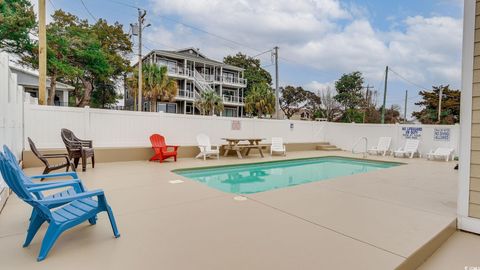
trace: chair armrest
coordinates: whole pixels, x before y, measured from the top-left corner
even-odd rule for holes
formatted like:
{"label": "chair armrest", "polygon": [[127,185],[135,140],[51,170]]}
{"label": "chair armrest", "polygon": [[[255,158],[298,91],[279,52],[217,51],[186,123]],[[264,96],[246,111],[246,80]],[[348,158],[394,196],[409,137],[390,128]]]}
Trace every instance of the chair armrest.
{"label": "chair armrest", "polygon": [[79,139],[79,142],[83,145],[81,146],[85,146],[91,148],[93,147],[93,141],[91,140],[83,140]]}
{"label": "chair armrest", "polygon": [[68,154],[43,154],[42,156],[45,158],[63,158],[67,157],[68,159]]}
{"label": "chair armrest", "polygon": [[179,147],[180,146],[172,145],[166,145],[167,149],[169,147],[174,148],[174,151],[176,151]]}
{"label": "chair armrest", "polygon": [[37,183],[25,185],[30,192],[35,192],[49,190],[65,187],[69,187],[70,186],[74,188],[76,192],[85,192],[85,190],[80,180],[78,179],[72,179],[74,180],[64,181],[57,181],[53,183],[52,182],[48,183]]}
{"label": "chair armrest", "polygon": [[103,196],[104,194],[103,190],[96,190],[92,191],[89,191],[76,194],[71,196],[53,199],[47,199],[39,200],[39,202],[40,202],[47,205],[54,204],[59,204],[68,203],[73,201],[96,196]]}
{"label": "chair armrest", "polygon": [[73,172],[68,172],[56,173],[41,175],[30,176],[30,178],[34,179],[51,178],[66,176],[70,176],[73,179],[77,179],[79,178],[77,174],[78,173],[71,171]]}

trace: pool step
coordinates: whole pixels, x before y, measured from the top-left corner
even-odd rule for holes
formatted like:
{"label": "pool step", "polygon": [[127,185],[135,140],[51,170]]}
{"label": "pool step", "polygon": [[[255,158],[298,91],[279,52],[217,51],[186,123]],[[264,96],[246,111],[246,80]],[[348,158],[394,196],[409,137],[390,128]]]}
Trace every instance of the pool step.
{"label": "pool step", "polygon": [[320,142],[322,143],[317,143],[316,148],[316,150],[325,151],[340,151],[342,150],[334,145],[329,144],[331,143],[325,142]]}

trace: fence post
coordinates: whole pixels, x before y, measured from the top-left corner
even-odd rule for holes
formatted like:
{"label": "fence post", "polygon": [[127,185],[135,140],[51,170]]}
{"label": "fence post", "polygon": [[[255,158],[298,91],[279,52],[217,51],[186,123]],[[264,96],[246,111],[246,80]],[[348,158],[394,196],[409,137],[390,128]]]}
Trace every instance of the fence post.
{"label": "fence post", "polygon": [[93,139],[89,136],[91,136],[91,128],[90,113],[90,108],[89,106],[85,106],[84,109],[84,133],[86,138],[89,139]]}

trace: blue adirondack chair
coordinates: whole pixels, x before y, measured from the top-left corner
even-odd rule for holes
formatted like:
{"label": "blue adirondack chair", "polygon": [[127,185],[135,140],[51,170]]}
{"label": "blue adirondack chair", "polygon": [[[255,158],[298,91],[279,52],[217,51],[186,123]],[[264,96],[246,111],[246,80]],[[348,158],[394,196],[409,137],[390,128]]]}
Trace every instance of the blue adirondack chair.
{"label": "blue adirondack chair", "polygon": [[[3,147],[4,153],[7,159],[21,172],[25,187],[35,195],[39,199],[50,199],[64,197],[73,195],[80,192],[85,192],[86,190],[83,185],[76,172],[67,172],[51,174],[43,175],[29,176],[31,177],[25,175],[20,167],[16,158],[12,151],[5,145]],[[67,176],[74,178],[68,181],[52,181],[40,183],[36,183],[32,181],[32,179],[53,178],[60,177]],[[42,193],[42,191],[54,189],[63,188],[64,187],[72,187],[45,197]],[[60,205],[51,205],[50,208],[54,208]]]}
{"label": "blue adirondack chair", "polygon": [[[98,213],[105,211],[108,215],[115,238],[120,237],[112,210],[108,204],[104,192],[101,190],[89,191],[59,198],[43,199],[39,199],[32,195],[36,188],[28,190],[25,186],[21,171],[9,160],[0,151],[0,171],[4,179],[7,184],[19,198],[33,207],[33,213],[30,222],[25,242],[23,246],[27,247],[31,242],[41,225],[45,222],[49,223],[48,228],[43,240],[37,260],[38,261],[44,260],[57,239],[63,232],[88,220],[92,225],[96,222],[95,218]],[[63,205],[53,210],[50,209],[52,205]]]}

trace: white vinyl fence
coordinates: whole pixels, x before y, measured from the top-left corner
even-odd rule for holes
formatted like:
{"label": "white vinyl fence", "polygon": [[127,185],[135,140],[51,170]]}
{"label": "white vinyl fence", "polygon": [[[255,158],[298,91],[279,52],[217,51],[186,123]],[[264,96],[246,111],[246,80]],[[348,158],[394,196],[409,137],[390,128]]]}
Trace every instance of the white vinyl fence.
{"label": "white vinyl fence", "polygon": [[[439,146],[450,147],[458,149],[459,125],[446,126],[426,125],[397,125],[357,124],[280,120],[236,118],[141,112],[105,110],[97,109],[43,106],[25,104],[25,138],[30,137],[35,141],[39,148],[64,148],[60,135],[60,128],[69,128],[80,137],[94,140],[95,147],[150,147],[149,136],[154,133],[160,133],[166,137],[167,143],[188,146],[196,145],[195,139],[197,134],[204,133],[211,137],[212,143],[221,144],[224,137],[247,138],[255,137],[265,138],[267,143],[273,137],[280,136],[288,143],[313,143],[327,141],[345,150],[351,151],[354,144],[360,137],[368,137],[368,147],[376,146],[379,137],[384,136],[392,137],[392,150],[400,147],[404,144],[406,137],[414,137],[420,139],[420,152],[425,153]],[[356,150],[363,150],[365,146],[361,142]]]}
{"label": "white vinyl fence", "polygon": [[[3,148],[3,145],[7,145],[20,159],[23,148],[23,89],[17,85],[17,76],[11,72],[9,68],[9,61],[7,53],[0,53],[0,147]],[[0,197],[4,192],[5,184],[0,176]],[[0,199],[0,203],[5,200]],[[1,210],[2,205],[0,205]]]}

